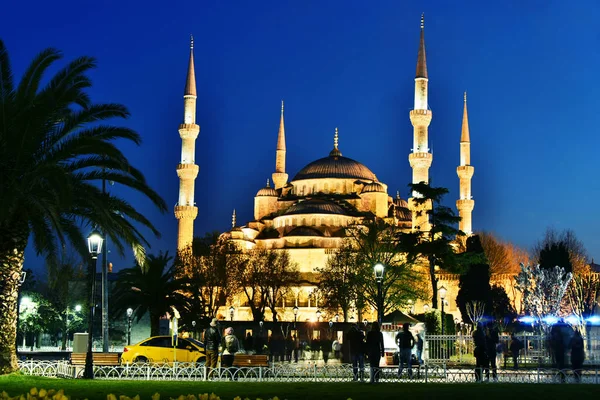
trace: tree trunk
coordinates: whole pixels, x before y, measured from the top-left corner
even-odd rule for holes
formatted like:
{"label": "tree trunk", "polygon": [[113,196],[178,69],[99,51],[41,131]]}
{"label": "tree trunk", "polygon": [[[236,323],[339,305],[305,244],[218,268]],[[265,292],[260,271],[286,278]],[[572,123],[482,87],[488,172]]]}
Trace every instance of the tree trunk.
{"label": "tree trunk", "polygon": [[16,353],[17,309],[17,302],[22,268],[24,261],[24,252],[27,244],[28,234],[27,226],[25,229],[15,229],[11,226],[0,228],[0,341],[0,374],[7,374],[18,370],[18,366]]}
{"label": "tree trunk", "polygon": [[62,317],[61,331],[62,335],[61,342],[61,350],[65,351],[68,339],[68,313],[65,312]]}
{"label": "tree trunk", "polygon": [[160,333],[160,315],[150,312],[151,335],[152,337],[154,336],[158,336]]}
{"label": "tree trunk", "polygon": [[433,310],[438,308],[437,292],[437,279],[435,275],[435,261],[433,257],[430,257],[429,262],[429,269],[432,288],[432,306]]}

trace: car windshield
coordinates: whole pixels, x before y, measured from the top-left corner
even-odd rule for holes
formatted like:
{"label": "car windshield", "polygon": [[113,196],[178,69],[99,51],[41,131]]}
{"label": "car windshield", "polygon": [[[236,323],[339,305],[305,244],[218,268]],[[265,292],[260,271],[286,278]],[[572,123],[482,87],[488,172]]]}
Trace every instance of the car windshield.
{"label": "car windshield", "polygon": [[205,347],[203,346],[205,345],[201,342],[195,339],[191,338],[187,338],[187,340],[188,340],[197,346],[201,348]]}

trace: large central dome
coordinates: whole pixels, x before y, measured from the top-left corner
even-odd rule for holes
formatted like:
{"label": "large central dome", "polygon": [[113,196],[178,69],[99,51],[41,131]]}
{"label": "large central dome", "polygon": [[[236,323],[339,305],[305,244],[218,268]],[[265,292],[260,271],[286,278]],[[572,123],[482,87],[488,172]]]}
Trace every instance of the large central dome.
{"label": "large central dome", "polygon": [[364,165],[352,159],[334,154],[314,161],[307,165],[297,173],[293,180],[328,178],[342,178],[361,179],[377,181],[376,175],[368,168]]}

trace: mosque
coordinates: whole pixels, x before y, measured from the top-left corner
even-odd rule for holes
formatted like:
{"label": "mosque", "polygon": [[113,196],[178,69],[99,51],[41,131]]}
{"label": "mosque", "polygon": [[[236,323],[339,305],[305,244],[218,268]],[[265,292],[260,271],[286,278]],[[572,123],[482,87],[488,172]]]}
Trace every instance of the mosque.
{"label": "mosque", "polygon": [[[419,210],[412,198],[404,200],[397,193],[395,197],[388,195],[388,188],[367,166],[342,154],[337,127],[333,139],[333,147],[324,157],[309,163],[290,179],[286,166],[286,143],[283,101],[282,103],[272,182],[259,189],[254,199],[254,220],[238,225],[234,211],[231,230],[226,234],[243,249],[249,250],[258,247],[274,250],[288,250],[292,262],[297,263],[302,281],[282,303],[279,319],[294,320],[293,307],[298,307],[298,321],[314,320],[319,307],[319,297],[314,295],[318,278],[317,268],[323,266],[344,240],[346,226],[360,223],[366,218],[377,217],[404,230],[429,229],[426,214],[418,215]],[[194,182],[199,169],[195,162],[195,142],[200,129],[196,122],[196,90],[192,41],[184,98],[184,120],[179,129],[182,145],[181,160],[176,170],[180,180],[179,200],[175,208],[175,215],[179,223],[177,247],[181,250],[191,244],[193,237],[193,224],[198,212],[194,202]],[[428,144],[428,128],[433,115],[428,105],[428,77],[425,48],[424,23],[422,16],[415,78],[414,107],[408,115],[413,128],[413,147],[407,158],[412,170],[412,183],[429,182],[429,169],[434,159]],[[468,235],[472,234],[472,213],[474,201],[471,195],[471,184],[474,168],[470,163],[470,142],[466,93],[460,139],[460,162],[457,168],[460,191],[456,204],[461,220],[458,228]],[[229,309],[235,310],[235,320],[247,320],[253,318],[249,308],[240,297],[221,308],[221,318],[229,316]],[[441,276],[448,290],[446,311],[460,316],[454,301],[458,290],[457,276]],[[423,312],[429,305],[417,302],[417,313]],[[371,310],[372,319],[376,310]]]}

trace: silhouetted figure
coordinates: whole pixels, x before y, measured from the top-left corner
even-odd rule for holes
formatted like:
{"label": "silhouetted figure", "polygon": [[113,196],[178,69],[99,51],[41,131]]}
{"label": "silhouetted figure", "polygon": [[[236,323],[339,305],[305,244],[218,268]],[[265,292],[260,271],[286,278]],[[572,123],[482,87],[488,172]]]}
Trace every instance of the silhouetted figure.
{"label": "silhouetted figure", "polygon": [[496,358],[497,346],[499,342],[499,335],[494,327],[489,326],[486,328],[485,345],[486,355],[488,360],[486,367],[486,380],[489,380],[489,368],[487,365],[491,365],[492,373],[493,380],[497,380],[497,367]]}
{"label": "silhouetted figure", "polygon": [[522,341],[517,338],[516,337],[514,333],[512,333],[511,336],[511,340],[509,345],[509,349],[513,360],[513,365],[515,370],[518,370],[518,359],[520,351],[520,350],[524,348],[524,345]]}
{"label": "silhouetted figure", "polygon": [[417,348],[417,358],[419,365],[422,365],[423,363],[422,355],[424,346],[424,341],[422,336],[422,332],[417,335],[417,344],[416,342]]}
{"label": "silhouetted figure", "polygon": [[486,351],[486,337],[481,324],[478,324],[477,327],[473,333],[474,351],[474,355],[476,360],[475,377],[477,382],[482,382],[482,373],[483,369],[487,367],[488,363]]}
{"label": "silhouetted figure", "polygon": [[296,335],[292,335],[291,338],[291,345],[293,354],[294,362],[298,363],[299,353],[299,344]]}
{"label": "silhouetted figure", "polygon": [[565,368],[565,349],[562,331],[562,327],[558,323],[552,326],[550,334],[550,345],[553,355],[555,364],[555,368],[562,370]]}
{"label": "silhouetted figure", "polygon": [[347,334],[347,340],[349,344],[349,350],[351,358],[353,370],[353,380],[356,381],[360,378],[362,382],[364,379],[364,364],[365,342],[365,337],[363,332],[354,324],[350,329]]}
{"label": "silhouetted figure", "polygon": [[582,336],[580,332],[576,330],[570,342],[571,356],[571,365],[576,381],[579,382],[581,378],[582,368],[585,358],[584,342]]}
{"label": "silhouetted figure", "polygon": [[221,336],[217,327],[217,319],[213,318],[210,324],[209,328],[206,329],[204,333],[204,344],[206,357],[206,361],[207,373],[210,374],[212,369],[216,368],[218,359],[219,347],[221,340]]}
{"label": "silhouetted figure", "polygon": [[378,322],[373,322],[372,325],[371,331],[368,332],[366,339],[366,347],[370,365],[371,371],[370,383],[375,383],[379,381],[380,373],[380,358],[384,356],[384,351],[383,336],[380,330]]}
{"label": "silhouetted figure", "polygon": [[403,325],[403,331],[398,333],[395,339],[400,351],[399,365],[398,374],[398,378],[400,378],[403,371],[404,365],[407,365],[409,379],[413,378],[412,377],[412,364],[411,360],[412,350],[415,344],[414,338],[411,332],[409,331],[410,325],[408,322]]}
{"label": "silhouetted figure", "polygon": [[253,351],[253,337],[251,333],[252,332],[248,332],[244,340],[244,347],[246,352],[249,353]]}

